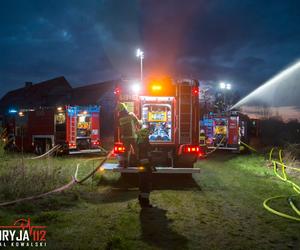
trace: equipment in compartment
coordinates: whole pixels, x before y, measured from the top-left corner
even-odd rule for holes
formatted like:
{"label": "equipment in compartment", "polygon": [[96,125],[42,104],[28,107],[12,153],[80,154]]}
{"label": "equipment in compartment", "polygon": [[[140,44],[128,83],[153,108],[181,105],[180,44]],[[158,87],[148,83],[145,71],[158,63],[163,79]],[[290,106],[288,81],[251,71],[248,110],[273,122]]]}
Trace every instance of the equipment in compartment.
{"label": "equipment in compartment", "polygon": [[142,117],[143,127],[148,128],[149,130],[149,138],[150,142],[172,142],[173,138],[173,132],[172,111],[173,113],[172,99],[168,100],[164,98],[158,97],[154,100],[147,100],[147,97],[142,103]]}
{"label": "equipment in compartment", "polygon": [[227,126],[227,119],[223,118],[217,118],[213,121],[214,123],[214,140],[213,142],[215,147],[221,143],[221,145],[226,145],[227,143],[228,133]]}
{"label": "equipment in compartment", "polygon": [[91,135],[91,115],[89,114],[82,113],[77,115],[77,138],[88,137]]}

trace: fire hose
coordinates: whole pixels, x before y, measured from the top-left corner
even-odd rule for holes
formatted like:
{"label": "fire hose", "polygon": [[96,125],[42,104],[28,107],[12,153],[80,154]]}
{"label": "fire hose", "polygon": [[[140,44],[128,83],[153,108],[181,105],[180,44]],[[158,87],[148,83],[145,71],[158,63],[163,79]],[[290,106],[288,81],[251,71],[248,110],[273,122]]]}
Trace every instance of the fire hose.
{"label": "fire hose", "polygon": [[209,155],[216,151],[218,149],[219,149],[223,142],[225,138],[225,136],[223,136],[219,143],[218,143],[214,149],[206,153],[206,155]]}
{"label": "fire hose", "polygon": [[[289,178],[287,172],[286,174],[286,169],[289,169],[293,171],[297,171],[300,172],[300,168],[299,168],[288,166],[283,163],[282,151],[283,150],[279,149],[278,154],[278,159],[279,161],[273,159],[273,155],[275,148],[272,148],[269,154],[269,160],[271,163],[272,161],[274,174],[281,180],[291,185],[296,194],[288,196],[283,195],[271,197],[267,199],[263,202],[263,207],[268,211],[276,215],[289,219],[297,221],[300,221],[300,211],[297,207],[293,199],[293,198],[298,197],[300,196],[300,186],[298,185]],[[269,204],[270,201],[278,199],[282,199],[283,198],[287,198],[289,204],[292,209],[298,216],[294,216],[281,212],[270,207]],[[242,146],[243,145],[252,151],[258,153],[258,151],[252,147],[245,143],[241,141]],[[281,168],[281,174],[277,173],[279,168]]]}
{"label": "fire hose", "polygon": [[39,156],[34,157],[30,158],[27,159],[33,160],[37,159],[41,159],[52,154],[53,153],[58,151],[61,147],[61,145],[57,145],[55,146],[45,153]]}
{"label": "fire hose", "polygon": [[[224,136],[214,149],[206,153],[206,155],[209,155],[216,151],[218,149],[219,149],[223,142],[225,138],[225,136]],[[258,151],[249,145],[243,142],[243,141],[239,142],[244,146],[248,148],[250,150],[254,152],[258,153]]]}
{"label": "fire hose", "polygon": [[243,142],[243,141],[239,142],[244,146],[248,148],[250,150],[254,152],[258,153],[258,151],[249,145]]}
{"label": "fire hose", "polygon": [[[299,197],[300,193],[300,186],[295,183],[295,182],[291,181],[286,172],[286,169],[290,169],[294,171],[299,171],[300,173],[300,168],[291,167],[284,164],[282,158],[282,150],[280,149],[278,153],[278,155],[279,161],[275,160],[273,160],[273,156],[274,148],[272,148],[269,155],[269,160],[272,162],[273,166],[273,170],[276,176],[281,180],[291,185],[293,189],[296,193],[295,195],[286,196],[280,195],[282,196],[277,196],[271,197],[265,200],[263,203],[264,208],[270,212],[279,216],[289,219],[297,221],[300,221],[300,211],[295,204],[293,200],[294,197]],[[287,198],[289,204],[292,209],[298,216],[294,216],[281,212],[270,207],[268,204],[271,200],[279,199],[283,199],[281,198]],[[277,173],[279,168],[281,168],[281,174]]]}
{"label": "fire hose", "polygon": [[[46,196],[64,191],[77,184],[81,184],[94,175],[97,171],[101,169],[102,165],[108,160],[113,153],[112,149],[105,157],[97,167],[93,170],[86,176],[80,180],[79,181],[77,177],[80,164],[77,164],[76,170],[74,176],[72,176],[72,180],[68,183],[62,186],[48,192],[33,196],[26,197],[11,201],[4,202],[0,203],[0,207],[14,204],[26,201],[33,200],[46,197]],[[93,158],[91,159],[87,159],[84,163],[88,162],[89,161],[98,159],[100,158]]]}

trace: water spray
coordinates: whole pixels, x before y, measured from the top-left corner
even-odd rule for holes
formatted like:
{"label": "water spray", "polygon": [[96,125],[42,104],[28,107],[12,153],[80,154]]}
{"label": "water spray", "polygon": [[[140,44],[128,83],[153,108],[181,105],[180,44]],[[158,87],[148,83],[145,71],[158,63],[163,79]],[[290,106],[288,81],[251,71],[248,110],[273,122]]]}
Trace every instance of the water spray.
{"label": "water spray", "polygon": [[[234,105],[233,105],[231,109],[236,109],[248,103],[252,100],[255,100],[257,97],[263,101],[263,100],[268,98],[272,93],[273,90],[273,93],[276,89],[276,87],[279,87],[281,83],[289,77],[293,76],[296,72],[300,72],[300,61],[299,61],[294,64],[286,69],[282,71],[278,74],[253,91],[241,100]],[[275,101],[274,98],[276,97],[272,96],[273,101]],[[293,91],[293,89],[290,90]]]}

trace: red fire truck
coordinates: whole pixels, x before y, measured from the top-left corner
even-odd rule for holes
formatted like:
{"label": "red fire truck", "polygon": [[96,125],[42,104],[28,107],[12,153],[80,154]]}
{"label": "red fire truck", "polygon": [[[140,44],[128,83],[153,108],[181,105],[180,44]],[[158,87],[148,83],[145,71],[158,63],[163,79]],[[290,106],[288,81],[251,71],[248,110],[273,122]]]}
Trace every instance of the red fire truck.
{"label": "red fire truck", "polygon": [[14,109],[10,110],[5,122],[8,135],[10,136],[10,140],[15,146],[19,150],[30,152],[34,152],[38,154],[42,154],[57,145],[61,145],[61,152],[72,154],[81,153],[93,153],[100,152],[100,133],[99,129],[100,125],[100,120],[99,116],[100,110],[100,106],[68,106],[62,107],[46,107],[34,109],[22,109],[18,110]]}
{"label": "red fire truck", "polygon": [[234,151],[239,153],[240,149],[241,142],[249,143],[248,129],[249,121],[248,117],[236,111],[231,111],[224,113],[210,113],[204,116],[200,126],[205,132],[207,138],[206,142],[208,149],[215,149],[215,148]]}
{"label": "red fire truck", "polygon": [[[138,118],[142,120],[142,127],[150,130],[149,140],[152,147],[151,156],[153,163],[156,167],[158,172],[163,173],[194,173],[200,170],[192,167],[199,157],[203,152],[200,152],[198,137],[199,137],[199,84],[197,80],[192,80],[188,79],[175,81],[168,78],[162,79],[150,79],[142,85],[136,84],[131,84],[126,81],[122,83],[115,89],[116,105],[121,102],[126,104],[129,111],[135,113]],[[115,116],[115,144],[114,151],[122,163],[122,156],[125,150],[121,140],[120,131],[118,120],[118,114],[116,111]],[[129,162],[129,167],[119,172],[136,172],[133,164]],[[120,168],[122,168],[122,164],[119,164]]]}

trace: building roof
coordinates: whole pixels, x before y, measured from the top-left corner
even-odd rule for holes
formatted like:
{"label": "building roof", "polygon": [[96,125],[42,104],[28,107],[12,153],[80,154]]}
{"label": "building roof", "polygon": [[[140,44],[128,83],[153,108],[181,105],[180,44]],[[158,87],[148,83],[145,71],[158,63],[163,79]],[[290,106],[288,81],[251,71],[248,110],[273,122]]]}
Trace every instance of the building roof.
{"label": "building roof", "polygon": [[114,92],[116,85],[121,81],[116,80],[81,86],[76,88],[72,88],[68,81],[63,77],[57,77],[49,80],[34,84],[28,83],[23,87],[9,92],[0,99],[0,114],[5,114],[10,108],[21,109],[43,107],[61,105],[100,105],[103,107],[108,107],[113,105],[112,101],[114,98]]}
{"label": "building roof", "polygon": [[6,113],[10,107],[17,108],[33,108],[43,106],[52,106],[61,104],[65,104],[69,103],[71,98],[72,88],[68,81],[63,77],[59,77],[52,79],[35,84],[27,84],[22,88],[11,91],[4,95],[0,101],[0,113]]}
{"label": "building roof", "polygon": [[72,99],[71,104],[76,105],[89,105],[98,104],[105,105],[106,100],[111,98],[114,94],[114,90],[117,83],[118,83],[117,79],[112,81],[108,81],[100,83],[78,87],[73,89],[72,94]]}

